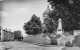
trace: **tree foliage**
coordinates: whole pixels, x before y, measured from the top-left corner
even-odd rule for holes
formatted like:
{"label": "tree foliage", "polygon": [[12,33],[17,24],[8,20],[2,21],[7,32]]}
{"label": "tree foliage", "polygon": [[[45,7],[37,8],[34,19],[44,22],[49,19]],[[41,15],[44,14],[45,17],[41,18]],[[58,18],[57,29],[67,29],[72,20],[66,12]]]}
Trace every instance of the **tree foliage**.
{"label": "tree foliage", "polygon": [[14,31],[14,38],[15,40],[19,40],[23,39],[23,37],[21,33],[21,31],[17,30],[18,31]]}
{"label": "tree foliage", "polygon": [[27,34],[32,35],[39,34],[41,31],[41,23],[40,18],[38,18],[34,13],[31,19],[31,20],[26,23],[25,23],[23,27],[26,33]]}
{"label": "tree foliage", "polygon": [[63,29],[66,31],[70,31],[80,29],[80,19],[79,21],[80,17],[80,0],[49,0],[47,1],[51,4],[52,8],[55,7],[53,11],[51,11],[53,12],[49,14],[49,17],[54,19],[52,20],[58,21],[59,17],[60,18],[62,19]]}
{"label": "tree foliage", "polygon": [[46,24],[46,29],[47,27],[46,32],[47,33],[53,33],[53,31],[55,31],[57,27],[57,23],[55,21],[54,22],[52,18],[48,17],[49,18],[44,19],[44,23]]}

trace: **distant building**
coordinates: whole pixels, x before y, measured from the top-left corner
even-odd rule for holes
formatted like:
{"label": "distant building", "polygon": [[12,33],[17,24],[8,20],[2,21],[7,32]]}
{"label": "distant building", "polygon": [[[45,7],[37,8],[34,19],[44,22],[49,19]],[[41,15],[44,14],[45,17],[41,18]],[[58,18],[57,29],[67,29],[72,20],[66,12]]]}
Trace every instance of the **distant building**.
{"label": "distant building", "polygon": [[14,40],[14,33],[9,30],[10,31],[4,30],[4,40],[7,41]]}
{"label": "distant building", "polygon": [[0,41],[5,41],[14,40],[14,32],[13,34],[10,29],[8,32],[6,27],[6,30],[2,29],[1,25],[0,27]]}
{"label": "distant building", "polygon": [[0,41],[3,41],[4,37],[4,32],[1,26],[0,27]]}

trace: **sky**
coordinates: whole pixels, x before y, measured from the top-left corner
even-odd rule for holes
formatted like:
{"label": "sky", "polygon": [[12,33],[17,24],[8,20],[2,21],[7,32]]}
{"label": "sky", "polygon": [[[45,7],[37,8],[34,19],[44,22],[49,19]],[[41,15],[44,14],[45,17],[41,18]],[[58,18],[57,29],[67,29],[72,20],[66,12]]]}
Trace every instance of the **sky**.
{"label": "sky", "polygon": [[1,25],[3,29],[7,29],[6,28],[9,30],[10,28],[12,32],[17,30],[21,30],[24,37],[25,35],[26,37],[25,30],[24,32],[23,27],[24,23],[28,22],[31,18],[32,15],[35,14],[36,14],[36,16],[40,17],[40,18],[43,23],[43,13],[46,9],[48,4],[49,5],[50,4],[46,1],[48,0],[4,0],[3,2],[2,9],[3,9],[1,13],[2,13],[1,20],[2,18]]}

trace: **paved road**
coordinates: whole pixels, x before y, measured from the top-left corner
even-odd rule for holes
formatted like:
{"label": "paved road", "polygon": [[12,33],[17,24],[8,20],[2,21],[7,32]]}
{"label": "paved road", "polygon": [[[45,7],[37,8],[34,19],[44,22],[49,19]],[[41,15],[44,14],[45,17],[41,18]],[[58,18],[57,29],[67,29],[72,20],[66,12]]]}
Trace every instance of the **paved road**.
{"label": "paved road", "polygon": [[[0,49],[3,50],[62,50],[63,47],[59,46],[61,47],[57,46],[59,47],[54,46],[48,47],[39,46],[35,45],[22,42],[0,42]],[[64,48],[64,50],[65,50],[65,49]],[[70,48],[70,50],[71,50],[71,49]],[[79,50],[80,50],[80,49],[79,48]]]}

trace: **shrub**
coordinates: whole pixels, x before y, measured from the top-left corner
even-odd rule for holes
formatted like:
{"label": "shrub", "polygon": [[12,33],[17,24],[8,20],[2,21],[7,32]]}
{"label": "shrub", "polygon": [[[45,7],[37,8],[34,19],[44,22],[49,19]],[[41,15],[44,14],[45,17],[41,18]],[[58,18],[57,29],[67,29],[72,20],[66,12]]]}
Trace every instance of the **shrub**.
{"label": "shrub", "polygon": [[73,47],[73,46],[69,40],[65,45],[67,47]]}
{"label": "shrub", "polygon": [[76,46],[80,47],[80,35],[76,35],[78,36],[75,36],[75,38],[73,42],[73,45]]}
{"label": "shrub", "polygon": [[40,44],[50,44],[50,41],[46,39],[47,38],[42,36],[44,35],[38,34],[37,35],[33,35],[28,37],[26,37],[22,40],[25,42],[33,43]]}

